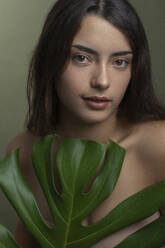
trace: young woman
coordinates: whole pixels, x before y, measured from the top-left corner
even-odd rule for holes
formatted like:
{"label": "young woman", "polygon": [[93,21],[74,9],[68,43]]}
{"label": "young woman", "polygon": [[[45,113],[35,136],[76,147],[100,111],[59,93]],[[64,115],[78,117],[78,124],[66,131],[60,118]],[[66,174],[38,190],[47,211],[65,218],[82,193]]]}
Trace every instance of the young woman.
{"label": "young woman", "polygon": [[[27,120],[27,129],[12,140],[8,146],[8,152],[17,147],[21,147],[20,160],[22,171],[36,198],[40,209],[48,223],[52,222],[48,208],[33,170],[30,157],[32,146],[36,140],[42,136],[52,133],[57,133],[64,137],[71,137],[84,138],[104,143],[110,138],[126,149],[126,155],[119,179],[113,194],[91,213],[84,221],[85,225],[94,223],[103,217],[119,203],[131,195],[154,183],[161,181],[165,178],[165,110],[160,105],[155,96],[152,85],[149,49],[142,23],[131,5],[125,0],[59,0],[55,4],[48,15],[31,61],[28,82],[28,90],[29,110]],[[152,216],[111,235],[94,245],[93,248],[108,248],[113,247],[130,234],[159,217],[163,210],[163,205],[161,210]],[[19,221],[16,232],[16,238],[21,247],[39,247],[36,242],[26,230],[23,224]],[[55,161],[55,153],[59,141],[54,143],[51,160]],[[59,188],[58,176],[55,169],[56,184]]]}

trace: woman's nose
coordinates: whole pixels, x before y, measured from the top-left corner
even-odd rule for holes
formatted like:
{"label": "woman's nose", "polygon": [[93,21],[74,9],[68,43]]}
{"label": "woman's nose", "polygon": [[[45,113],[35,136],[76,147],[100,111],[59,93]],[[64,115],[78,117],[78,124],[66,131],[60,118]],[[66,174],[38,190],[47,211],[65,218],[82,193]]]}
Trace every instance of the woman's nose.
{"label": "woman's nose", "polygon": [[106,65],[99,65],[96,67],[91,80],[91,87],[94,88],[98,88],[102,90],[104,90],[110,87],[110,81],[108,69]]}

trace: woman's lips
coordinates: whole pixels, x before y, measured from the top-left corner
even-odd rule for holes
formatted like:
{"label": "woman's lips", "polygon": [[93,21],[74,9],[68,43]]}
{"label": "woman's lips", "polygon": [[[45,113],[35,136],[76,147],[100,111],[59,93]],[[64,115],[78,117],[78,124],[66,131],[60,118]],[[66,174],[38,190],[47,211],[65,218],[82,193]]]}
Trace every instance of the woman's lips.
{"label": "woman's lips", "polygon": [[96,110],[100,110],[105,109],[108,104],[110,101],[109,99],[105,97],[101,97],[93,96],[94,97],[89,97],[83,98],[88,107],[90,107],[92,109]]}

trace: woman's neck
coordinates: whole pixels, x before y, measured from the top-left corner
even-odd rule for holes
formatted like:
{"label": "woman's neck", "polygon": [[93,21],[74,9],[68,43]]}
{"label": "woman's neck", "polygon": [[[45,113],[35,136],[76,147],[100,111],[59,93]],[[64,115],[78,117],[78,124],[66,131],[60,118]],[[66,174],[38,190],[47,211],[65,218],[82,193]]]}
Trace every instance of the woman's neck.
{"label": "woman's neck", "polygon": [[60,136],[68,138],[82,138],[90,140],[93,140],[101,143],[105,143],[110,139],[118,143],[124,134],[124,130],[121,125],[117,119],[118,118],[114,118],[110,121],[112,122],[107,122],[94,124],[74,123],[74,121],[68,122],[61,122],[64,124],[59,124],[56,130],[56,131]]}

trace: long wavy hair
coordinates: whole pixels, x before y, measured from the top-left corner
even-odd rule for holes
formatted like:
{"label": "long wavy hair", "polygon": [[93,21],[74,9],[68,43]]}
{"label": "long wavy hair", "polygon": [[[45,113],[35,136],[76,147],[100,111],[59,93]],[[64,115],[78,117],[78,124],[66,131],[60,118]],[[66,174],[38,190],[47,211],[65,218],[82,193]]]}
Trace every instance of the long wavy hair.
{"label": "long wavy hair", "polygon": [[99,15],[120,30],[128,39],[133,51],[132,74],[130,83],[118,109],[118,118],[133,123],[143,122],[144,121],[165,119],[165,109],[159,102],[154,92],[152,83],[151,68],[151,62],[149,49],[144,28],[135,10],[127,0],[58,0],[49,12],[42,30],[37,46],[36,46],[30,63],[27,88],[28,103],[29,107],[26,122],[26,127],[30,130],[41,136],[54,132],[56,127],[57,115],[57,107],[56,84],[64,70],[70,57],[70,53],[72,42],[80,27],[84,16],[91,14]]}

